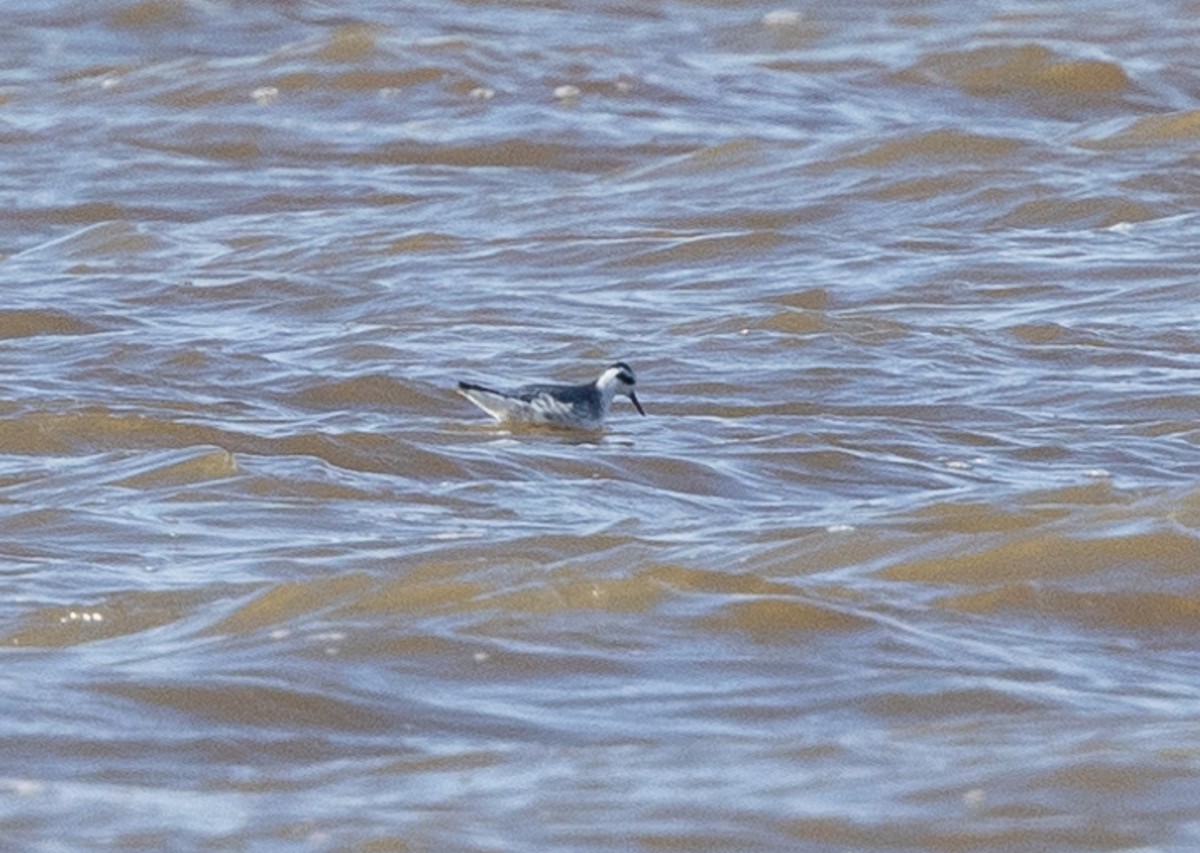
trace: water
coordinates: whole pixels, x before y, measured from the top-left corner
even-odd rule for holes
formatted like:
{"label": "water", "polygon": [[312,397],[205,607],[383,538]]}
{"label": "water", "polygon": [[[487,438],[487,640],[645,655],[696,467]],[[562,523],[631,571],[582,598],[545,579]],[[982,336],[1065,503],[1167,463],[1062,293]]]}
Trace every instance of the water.
{"label": "water", "polygon": [[[1195,3],[886,2],[788,8],[756,3],[276,3],[60,0],[11,3],[0,39],[0,360],[0,836],[11,850],[696,851],[1190,851],[1200,844],[1200,500],[1197,428],[1200,84]],[[587,381],[616,358],[634,365],[647,418],[619,399],[604,434],[508,433],[452,392],[455,382]]]}

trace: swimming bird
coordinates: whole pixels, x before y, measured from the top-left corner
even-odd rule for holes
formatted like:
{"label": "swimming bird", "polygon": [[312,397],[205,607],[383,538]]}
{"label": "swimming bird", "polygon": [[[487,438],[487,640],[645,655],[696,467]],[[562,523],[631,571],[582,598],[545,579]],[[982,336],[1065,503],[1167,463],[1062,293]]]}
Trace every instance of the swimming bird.
{"label": "swimming bird", "polygon": [[458,382],[458,392],[500,422],[510,424],[543,425],[583,429],[597,429],[602,425],[616,394],[627,395],[642,416],[646,414],[633,390],[636,383],[633,371],[625,362],[617,362],[604,370],[594,382],[576,385],[537,384],[524,386],[511,391],[500,391],[472,383]]}

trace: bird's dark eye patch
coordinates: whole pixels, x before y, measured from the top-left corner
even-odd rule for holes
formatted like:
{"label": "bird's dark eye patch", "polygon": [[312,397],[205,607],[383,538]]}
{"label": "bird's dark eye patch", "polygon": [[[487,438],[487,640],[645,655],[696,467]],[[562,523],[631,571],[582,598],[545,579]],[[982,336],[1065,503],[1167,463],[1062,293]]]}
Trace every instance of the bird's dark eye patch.
{"label": "bird's dark eye patch", "polygon": [[617,374],[617,379],[623,383],[629,385],[635,385],[635,380],[632,374],[628,372],[622,371]]}

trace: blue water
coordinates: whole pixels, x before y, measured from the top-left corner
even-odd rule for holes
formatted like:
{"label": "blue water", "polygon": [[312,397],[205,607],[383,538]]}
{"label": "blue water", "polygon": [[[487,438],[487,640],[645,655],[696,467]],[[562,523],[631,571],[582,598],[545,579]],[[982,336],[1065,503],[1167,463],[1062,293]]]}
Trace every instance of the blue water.
{"label": "blue water", "polygon": [[[13,4],[0,40],[0,293],[0,837],[19,850],[759,850],[1188,851],[1196,846],[1200,519],[1194,395],[1200,337],[1194,302],[1197,119],[1194,10],[1187,3],[876,3],[788,9],[765,4],[257,4],[66,1]],[[603,433],[509,432],[452,392],[456,382],[588,381],[616,358],[635,366],[646,418],[619,400]]]}

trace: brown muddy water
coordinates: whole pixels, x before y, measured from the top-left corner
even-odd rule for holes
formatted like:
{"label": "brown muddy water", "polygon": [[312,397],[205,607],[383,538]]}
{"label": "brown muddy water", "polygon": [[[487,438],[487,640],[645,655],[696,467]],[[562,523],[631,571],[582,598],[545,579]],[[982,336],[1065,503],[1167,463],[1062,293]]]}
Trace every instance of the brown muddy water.
{"label": "brown muddy water", "polygon": [[[913,851],[1194,851],[1200,844],[1200,7],[1196,2],[854,2],[789,6],[743,2],[238,2],[234,0],[15,0],[0,32],[0,843],[13,851]],[[647,418],[620,399],[604,433],[506,432],[452,392],[455,382],[587,381],[616,358],[634,365]]]}

